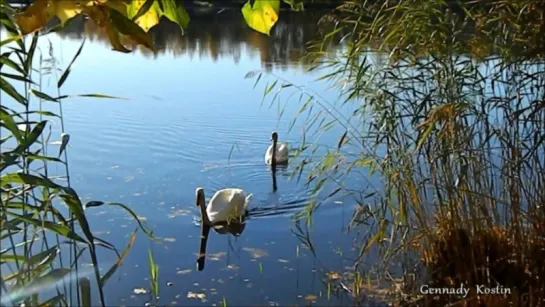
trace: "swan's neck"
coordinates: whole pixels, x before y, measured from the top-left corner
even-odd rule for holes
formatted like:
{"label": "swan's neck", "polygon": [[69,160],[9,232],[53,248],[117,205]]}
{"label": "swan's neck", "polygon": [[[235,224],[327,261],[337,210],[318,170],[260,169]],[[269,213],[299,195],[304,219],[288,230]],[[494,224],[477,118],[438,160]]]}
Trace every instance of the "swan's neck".
{"label": "swan's neck", "polygon": [[277,143],[277,139],[273,139],[272,156],[271,164],[274,166],[276,165],[276,153]]}
{"label": "swan's neck", "polygon": [[211,225],[211,223],[209,219],[208,215],[206,211],[206,207],[204,203],[200,205],[199,205],[201,213],[202,226],[207,226]]}

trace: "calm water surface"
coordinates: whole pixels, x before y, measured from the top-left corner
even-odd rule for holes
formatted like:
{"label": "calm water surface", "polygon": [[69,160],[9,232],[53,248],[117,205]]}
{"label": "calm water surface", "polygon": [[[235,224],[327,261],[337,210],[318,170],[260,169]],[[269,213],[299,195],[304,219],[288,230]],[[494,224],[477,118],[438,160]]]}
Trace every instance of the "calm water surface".
{"label": "calm water surface", "polygon": [[[295,83],[313,87],[333,102],[339,93],[322,90],[323,85],[311,83],[320,75],[306,73],[303,64],[295,61],[305,41],[312,35],[313,20],[302,20],[290,17],[281,20],[271,38],[249,31],[240,18],[231,16],[207,26],[197,18],[192,21],[193,28],[184,37],[168,24],[156,31],[156,39],[165,49],[156,56],[141,51],[125,54],[112,51],[104,36],[83,24],[48,38],[65,67],[85,37],[90,37],[63,88],[66,94],[98,92],[128,98],[124,100],[72,99],[64,102],[65,130],[72,135],[68,154],[72,184],[84,200],[105,200],[128,204],[152,229],[162,244],[151,244],[141,232],[117,275],[110,280],[105,290],[108,305],[143,305],[150,300],[148,294],[134,294],[134,288],[149,288],[148,247],[152,249],[159,267],[160,291],[159,305],[220,305],[224,298],[228,306],[289,304],[350,305],[350,298],[342,293],[327,293],[326,272],[340,271],[353,264],[352,236],[345,232],[355,204],[337,198],[324,203],[315,214],[309,228],[303,220],[298,227],[293,215],[309,203],[309,188],[287,177],[299,161],[292,161],[288,169],[277,171],[278,190],[273,193],[271,172],[263,160],[272,130],[277,130],[282,141],[298,143],[303,125],[296,125],[288,134],[288,126],[299,107],[295,102],[288,104],[280,121],[277,107],[261,106],[263,87],[252,88],[255,80],[245,80],[244,76],[251,70],[266,69]],[[203,186],[208,199],[221,187],[240,187],[253,194],[250,217],[243,233],[237,238],[212,232],[208,240],[206,264],[202,272],[195,270],[200,241],[200,227],[195,222],[199,215],[195,202],[195,188]],[[137,224],[121,211],[99,207],[88,209],[92,226],[100,237],[122,248]],[[320,143],[335,146],[342,131],[334,130],[320,138]],[[105,271],[115,260],[115,253],[102,252],[99,259]],[[301,241],[300,236],[310,238],[315,254]],[[44,38],[41,47],[45,53],[49,45]],[[58,166],[52,170],[62,175],[63,168]]]}

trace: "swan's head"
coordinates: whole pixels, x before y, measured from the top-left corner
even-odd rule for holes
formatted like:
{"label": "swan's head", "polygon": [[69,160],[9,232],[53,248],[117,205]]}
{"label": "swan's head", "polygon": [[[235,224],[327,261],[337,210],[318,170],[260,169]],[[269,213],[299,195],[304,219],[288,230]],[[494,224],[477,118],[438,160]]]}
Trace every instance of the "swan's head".
{"label": "swan's head", "polygon": [[278,136],[277,132],[273,132],[271,136],[271,140],[276,142],[278,140]]}
{"label": "swan's head", "polygon": [[198,187],[195,192],[196,196],[196,206],[205,206],[205,199],[204,190],[202,187]]}

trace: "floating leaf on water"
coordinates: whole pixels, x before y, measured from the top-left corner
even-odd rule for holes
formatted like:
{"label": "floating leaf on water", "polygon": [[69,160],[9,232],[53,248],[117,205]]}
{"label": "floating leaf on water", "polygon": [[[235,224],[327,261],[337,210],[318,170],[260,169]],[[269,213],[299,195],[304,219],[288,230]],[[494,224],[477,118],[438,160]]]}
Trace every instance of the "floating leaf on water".
{"label": "floating leaf on water", "polygon": [[245,247],[243,250],[250,253],[251,257],[256,259],[259,258],[263,257],[268,256],[268,253],[265,251],[260,249],[254,248],[250,248]]}
{"label": "floating leaf on water", "polygon": [[178,209],[168,214],[168,218],[175,218],[177,216],[187,216],[192,211],[185,209]]}
{"label": "floating leaf on water", "polygon": [[183,275],[191,273],[193,271],[190,269],[186,269],[182,270],[178,270],[177,273],[178,274]]}
{"label": "floating leaf on water", "polygon": [[288,260],[279,258],[278,261],[278,262],[283,263],[287,263],[290,261]]}
{"label": "floating leaf on water", "polygon": [[229,264],[227,267],[227,269],[232,270],[238,270],[240,267],[234,264]]}
{"label": "floating leaf on water", "polygon": [[304,299],[306,300],[313,301],[317,299],[317,296],[316,296],[312,294],[308,294]]}
{"label": "floating leaf on water", "polygon": [[206,294],[202,293],[195,292],[189,291],[187,294],[187,298],[193,298],[203,300],[205,300],[206,296]]}
{"label": "floating leaf on water", "polygon": [[132,291],[136,294],[146,294],[147,292],[147,290],[143,288],[136,288]]}
{"label": "floating leaf on water", "polygon": [[210,254],[208,255],[209,259],[210,260],[214,261],[218,261],[221,259],[219,258],[228,254],[225,252],[219,252],[217,253]]}

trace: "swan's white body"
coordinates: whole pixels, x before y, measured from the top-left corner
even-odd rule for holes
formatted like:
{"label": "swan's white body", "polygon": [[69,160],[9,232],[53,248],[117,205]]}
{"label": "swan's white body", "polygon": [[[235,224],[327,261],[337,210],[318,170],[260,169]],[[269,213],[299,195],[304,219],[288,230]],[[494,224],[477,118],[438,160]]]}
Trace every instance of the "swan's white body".
{"label": "swan's white body", "polygon": [[[288,148],[287,144],[279,142],[276,145],[276,153],[275,155],[276,159],[276,163],[284,163],[288,161]],[[273,144],[271,144],[268,148],[265,155],[265,160],[267,164],[271,164],[272,163],[273,153]]]}
{"label": "swan's white body", "polygon": [[230,220],[244,216],[246,213],[250,199],[253,194],[246,194],[242,189],[234,188],[226,188],[216,192],[206,207],[206,211],[208,218],[211,223],[224,222],[230,221]]}

